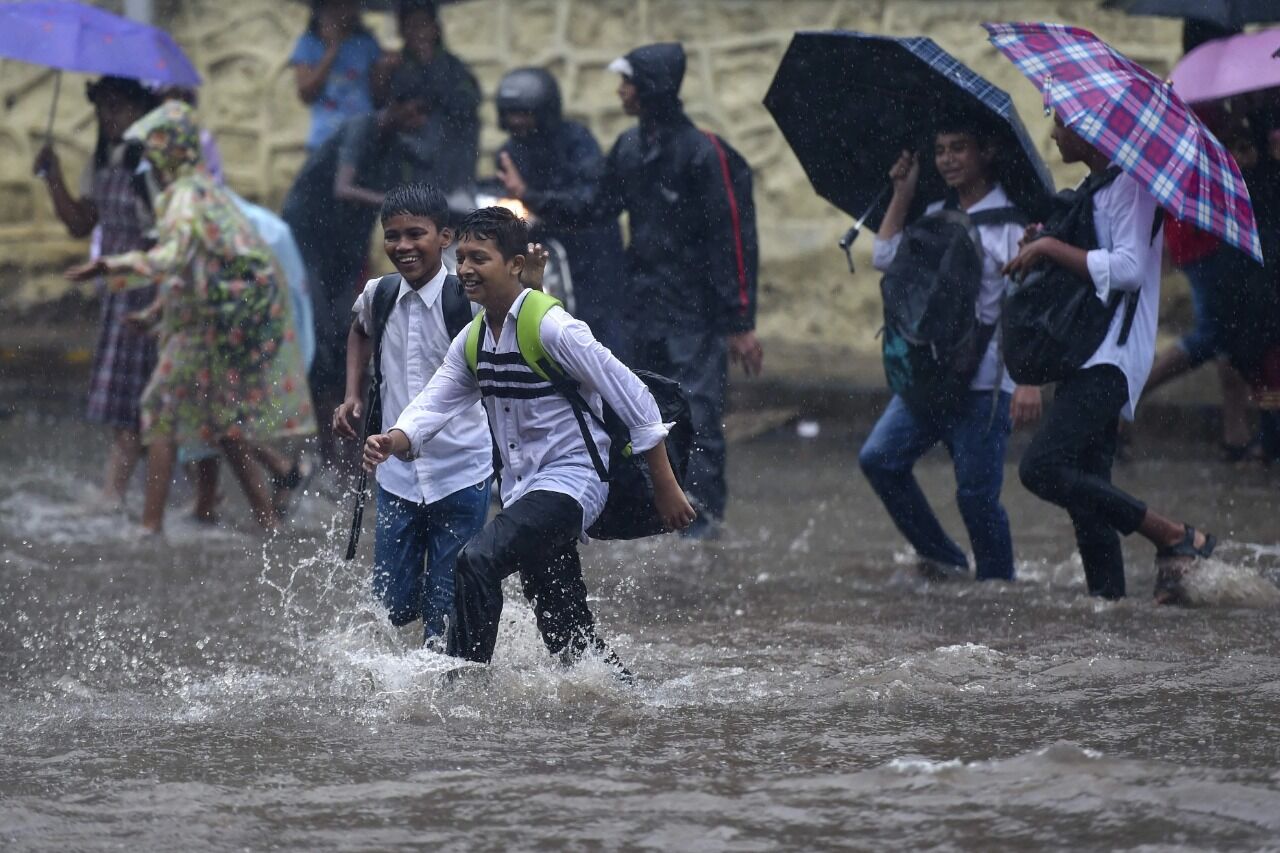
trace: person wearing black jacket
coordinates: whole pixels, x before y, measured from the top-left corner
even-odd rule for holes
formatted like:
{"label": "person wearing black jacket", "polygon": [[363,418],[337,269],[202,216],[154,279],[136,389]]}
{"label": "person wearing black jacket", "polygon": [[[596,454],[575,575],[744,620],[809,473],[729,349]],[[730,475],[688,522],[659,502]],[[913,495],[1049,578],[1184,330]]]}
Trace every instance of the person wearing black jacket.
{"label": "person wearing black jacket", "polygon": [[630,241],[626,251],[626,289],[622,314],[628,323],[626,360],[634,368],[650,370],[677,379],[690,401],[695,434],[686,487],[698,510],[699,520],[686,534],[696,537],[715,536],[726,506],[725,449],[722,421],[729,359],[741,364],[749,375],[760,372],[764,353],[754,331],[757,294],[739,277],[737,251],[743,236],[736,232],[724,161],[716,143],[691,123],[678,96],[686,66],[683,47],[675,42],[638,47],[609,66],[623,77],[617,93],[627,114],[637,117],[639,125],[624,132],[611,149],[598,182],[589,194],[528,188],[514,165],[499,173],[510,192],[522,190],[520,196],[534,214],[564,222],[613,220],[625,209],[629,215]]}
{"label": "person wearing black jacket", "polygon": [[[545,190],[583,196],[590,195],[603,167],[603,152],[587,127],[563,117],[561,93],[553,75],[541,68],[516,68],[501,79],[495,97],[500,126],[511,135],[497,153],[497,170],[515,172],[521,176],[516,195]],[[622,233],[616,220],[575,225],[550,217],[536,217],[530,222],[531,238],[536,242],[558,241],[566,253],[573,282],[574,315],[588,324],[597,339],[616,354],[623,357],[622,306],[618,298],[623,290]]]}

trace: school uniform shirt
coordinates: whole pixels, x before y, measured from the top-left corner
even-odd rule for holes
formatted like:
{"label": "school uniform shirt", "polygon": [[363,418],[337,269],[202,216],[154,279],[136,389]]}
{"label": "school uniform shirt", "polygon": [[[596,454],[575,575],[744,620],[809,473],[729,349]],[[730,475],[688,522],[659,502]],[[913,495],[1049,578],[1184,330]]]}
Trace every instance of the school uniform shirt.
{"label": "school uniform shirt", "polygon": [[[447,273],[444,267],[427,283],[416,291],[401,279],[396,302],[389,316],[382,340],[381,366],[384,382],[381,395],[383,432],[396,422],[410,402],[425,388],[444,360],[450,344],[442,309],[442,290]],[[400,498],[417,503],[433,503],[453,493],[488,479],[492,474],[492,444],[483,409],[475,403],[458,407],[457,416],[439,430],[429,442],[425,442],[411,462],[392,457],[377,469],[376,480],[383,489]],[[373,336],[373,300],[379,279],[370,279],[353,306],[355,321],[366,334]]]}
{"label": "school uniform shirt", "polygon": [[1099,248],[1088,252],[1087,264],[1098,298],[1106,302],[1113,291],[1139,292],[1138,301],[1130,334],[1124,346],[1117,345],[1126,313],[1124,304],[1116,311],[1104,341],[1081,369],[1103,364],[1115,365],[1125,374],[1130,397],[1122,411],[1123,418],[1131,421],[1154,358],[1160,291],[1163,240],[1158,232],[1152,240],[1152,227],[1157,207],[1157,201],[1131,177],[1123,173],[1094,196],[1094,222]]}
{"label": "school uniform shirt", "polygon": [[[975,314],[982,324],[996,324],[1000,317],[1002,300],[1009,280],[999,272],[1019,251],[1018,244],[1024,233],[1024,227],[1015,222],[1000,224],[978,225],[977,229],[983,254],[980,292],[975,307]],[[997,328],[970,385],[971,390],[989,391],[999,383],[1002,390],[1011,393],[1016,386],[1001,363]],[[882,272],[886,271],[896,255],[903,236],[901,232],[888,239],[875,238],[873,245],[873,266]],[[971,214],[986,210],[1008,207],[1012,204],[1002,187],[997,183],[989,193],[964,212]],[[942,210],[944,205],[941,200],[927,206],[926,215]]]}
{"label": "school uniform shirt", "polygon": [[[456,336],[441,366],[427,386],[402,413],[393,428],[403,431],[410,438],[410,457],[417,457],[455,417],[482,400],[502,459],[501,486],[503,504],[508,506],[525,494],[539,489],[572,496],[583,508],[583,531],[595,521],[605,505],[609,487],[598,478],[576,417],[568,401],[520,361],[516,330],[518,312],[528,293],[524,291],[509,309],[497,341],[486,320],[481,345],[498,363],[479,378],[468,367],[465,351],[467,331]],[[547,354],[581,385],[580,392],[594,413],[602,414],[602,399],[607,401],[630,431],[634,452],[641,453],[657,445],[669,433],[653,397],[644,383],[593,337],[587,325],[556,306],[545,315],[538,331]],[[601,459],[609,458],[610,439],[603,429],[588,416],[584,416]],[[504,388],[521,396],[501,396]]]}

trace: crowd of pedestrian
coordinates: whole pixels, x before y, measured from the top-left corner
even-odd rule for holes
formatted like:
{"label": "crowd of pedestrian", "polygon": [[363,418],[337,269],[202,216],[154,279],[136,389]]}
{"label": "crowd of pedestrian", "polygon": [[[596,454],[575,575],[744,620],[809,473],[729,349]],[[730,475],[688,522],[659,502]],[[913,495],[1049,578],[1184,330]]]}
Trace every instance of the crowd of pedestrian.
{"label": "crowd of pedestrian", "polygon": [[[764,351],[755,333],[758,250],[749,166],[727,141],[694,125],[679,98],[687,60],[679,43],[640,46],[613,62],[622,110],[636,121],[605,153],[587,128],[566,117],[557,79],[543,68],[516,68],[492,94],[505,133],[490,180],[507,200],[475,209],[481,86],[448,48],[434,2],[403,0],[396,9],[402,49],[385,52],[362,23],[357,0],[313,0],[310,22],[290,55],[299,97],[312,110],[305,159],[278,216],[226,188],[214,138],[195,121],[195,94],[108,76],[89,86],[100,138],[76,196],[50,146],[37,157],[56,211],[73,236],[96,235],[92,257],[66,275],[97,287],[103,306],[87,414],[115,432],[97,509],[121,507],[135,463],[146,455],[145,532],[160,535],[175,464],[187,462],[196,481],[196,518],[216,519],[218,458],[226,457],[260,526],[274,530],[311,465],[293,441],[317,433],[317,456],[335,471],[361,453],[377,484],[373,587],[396,625],[421,620],[426,644],[476,662],[490,659],[502,604],[501,579],[518,571],[549,650],[569,662],[593,649],[629,675],[595,633],[576,547],[586,535],[624,538],[611,514],[622,503],[693,539],[720,536],[727,505],[724,409],[730,364],[760,374]],[[1123,421],[1132,421],[1139,398],[1180,373],[1218,358],[1224,382],[1224,451],[1232,458],[1279,458],[1280,355],[1274,258],[1280,257],[1280,103],[1271,91],[1198,106],[1201,117],[1226,144],[1252,197],[1261,257],[1198,224],[1167,216],[1153,192],[1057,113],[1052,134],[1065,163],[1084,163],[1090,175],[1036,223],[1013,184],[1010,137],[957,101],[935,117],[925,143],[887,164],[891,190],[872,249],[886,301],[885,364],[894,396],[857,456],[861,469],[932,580],[969,575],[969,556],[942,528],[911,470],[938,443],[949,450],[978,580],[1014,580],[1014,543],[1001,495],[1010,432],[1023,425],[1038,429],[1018,469],[1027,490],[1069,512],[1091,594],[1116,599],[1127,592],[1119,536],[1137,532],[1156,546],[1161,600],[1177,601],[1179,574],[1215,549],[1212,534],[1166,517],[1110,482]],[[1039,275],[1074,281],[1099,313],[1096,340],[1050,378],[1036,377],[1016,350],[1016,292]],[[1192,284],[1197,326],[1168,352],[1154,355],[1164,248]],[[573,311],[540,289],[552,246],[572,272]],[[901,313],[930,309],[952,337],[927,340]],[[376,224],[395,274],[369,277],[369,241]],[[1258,436],[1246,407],[1250,386],[1264,406]],[[504,508],[485,524],[495,474]]]}

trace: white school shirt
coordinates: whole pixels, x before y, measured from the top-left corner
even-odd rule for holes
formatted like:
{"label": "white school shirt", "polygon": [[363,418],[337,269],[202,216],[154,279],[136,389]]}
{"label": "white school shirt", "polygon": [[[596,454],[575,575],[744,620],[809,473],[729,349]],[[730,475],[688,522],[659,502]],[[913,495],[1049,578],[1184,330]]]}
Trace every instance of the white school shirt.
{"label": "white school shirt", "polygon": [[[402,280],[383,334],[381,360],[384,383],[382,391],[382,431],[394,424],[410,401],[423,390],[444,359],[450,343],[442,308],[442,290],[447,273],[444,267],[427,283],[416,291]],[[463,409],[411,462],[393,458],[377,468],[376,480],[383,489],[400,498],[417,503],[433,503],[453,493],[486,480],[492,475],[492,446],[484,413],[478,404]],[[369,280],[353,307],[356,321],[364,332],[371,335],[373,300],[379,279]]]}
{"label": "white school shirt", "polygon": [[[502,459],[501,486],[504,507],[535,490],[553,491],[574,498],[583,509],[583,531],[597,519],[606,501],[609,487],[598,478],[573,409],[565,398],[558,394],[519,400],[484,394],[483,402]],[[587,325],[556,306],[545,315],[538,331],[547,354],[581,385],[581,392],[593,412],[600,416],[604,398],[630,430],[634,452],[641,453],[657,445],[668,434],[655,400],[643,382],[593,337]],[[455,417],[482,399],[481,382],[468,366],[465,352],[467,331],[456,336],[439,370],[425,388],[401,414],[393,428],[403,431],[410,439],[410,456],[416,456]],[[496,342],[487,320],[484,324],[483,348],[498,356],[518,353],[516,319],[528,290],[519,295],[508,312]],[[611,440],[589,416],[586,420],[601,458],[608,461]],[[533,372],[514,359],[498,369],[516,376],[521,384],[536,385]]]}
{"label": "white school shirt", "polygon": [[[983,267],[979,296],[975,305],[975,314],[980,322],[988,325],[998,322],[1001,311],[1001,302],[1009,280],[999,272],[1019,251],[1018,244],[1024,233],[1024,227],[1015,222],[1001,224],[978,225],[977,229],[983,252]],[[989,390],[995,387],[998,377],[1003,391],[1012,393],[1016,385],[1001,365],[997,329],[970,385],[970,390]],[[873,266],[882,272],[886,271],[896,255],[903,236],[901,232],[888,239],[875,238],[873,245]],[[1011,206],[1011,202],[1002,187],[997,183],[988,194],[966,210],[968,214]],[[942,209],[944,205],[940,200],[927,206],[925,214],[932,214]]]}
{"label": "white school shirt", "polygon": [[1160,292],[1163,240],[1159,232],[1152,240],[1152,225],[1157,206],[1156,200],[1131,177],[1123,173],[1094,196],[1094,222],[1099,249],[1087,252],[1087,264],[1098,298],[1105,302],[1113,290],[1139,292],[1138,302],[1130,334],[1124,346],[1117,345],[1126,310],[1124,302],[1117,310],[1104,341],[1081,369],[1104,364],[1116,365],[1126,376],[1129,398],[1121,414],[1130,422],[1154,359]]}

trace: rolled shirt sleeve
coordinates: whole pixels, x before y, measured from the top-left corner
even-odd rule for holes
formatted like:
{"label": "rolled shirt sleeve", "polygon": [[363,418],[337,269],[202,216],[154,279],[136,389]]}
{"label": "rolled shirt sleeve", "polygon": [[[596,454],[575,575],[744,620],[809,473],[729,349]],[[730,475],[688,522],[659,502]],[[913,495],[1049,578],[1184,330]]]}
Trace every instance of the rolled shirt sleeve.
{"label": "rolled shirt sleeve", "polygon": [[1143,265],[1152,236],[1152,228],[1157,206],[1153,195],[1140,190],[1136,181],[1126,175],[1121,175],[1109,186],[1095,195],[1095,222],[1102,247],[1087,252],[1086,262],[1099,299],[1106,302],[1112,290],[1135,291],[1141,288],[1145,280]]}
{"label": "rolled shirt sleeve", "polygon": [[411,460],[420,456],[422,445],[437,434],[454,418],[480,400],[481,395],[478,382],[466,363],[464,351],[468,330],[464,329],[453,340],[441,365],[424,388],[404,410],[391,429],[404,432],[410,443],[410,451],[402,457]]}
{"label": "rolled shirt sleeve", "polygon": [[540,331],[543,343],[549,355],[571,376],[589,390],[599,394],[629,429],[633,452],[644,452],[658,445],[668,434],[670,426],[662,422],[659,407],[648,387],[592,335],[588,326],[560,309],[553,309],[544,319]]}

